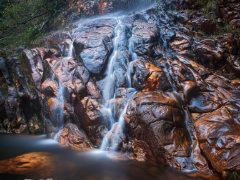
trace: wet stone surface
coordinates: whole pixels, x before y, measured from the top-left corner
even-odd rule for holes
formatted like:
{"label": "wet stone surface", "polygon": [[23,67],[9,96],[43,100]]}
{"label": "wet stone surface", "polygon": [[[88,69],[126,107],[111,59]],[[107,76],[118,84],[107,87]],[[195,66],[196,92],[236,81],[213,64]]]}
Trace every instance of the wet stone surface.
{"label": "wet stone surface", "polygon": [[[240,132],[239,113],[240,93],[239,66],[240,44],[239,34],[225,34],[210,38],[188,27],[197,23],[203,31],[215,31],[215,25],[206,19],[195,16],[188,17],[178,11],[167,11],[170,6],[166,1],[159,4],[160,12],[156,10],[157,6],[151,6],[131,12],[103,15],[78,22],[76,27],[68,32],[59,32],[46,38],[46,43],[39,47],[23,51],[24,57],[22,61],[15,58],[0,58],[0,80],[1,84],[0,93],[0,130],[4,133],[34,133],[46,131],[53,134],[61,130],[58,139],[61,144],[82,151],[101,146],[101,142],[105,139],[109,141],[119,140],[116,146],[116,150],[127,153],[138,161],[151,161],[169,166],[192,175],[199,175],[206,178],[219,178],[240,170]],[[237,17],[239,13],[233,7],[232,11],[236,16],[226,15],[222,17],[231,21],[231,26],[238,26]],[[191,1],[170,1],[175,3],[181,8],[194,8],[195,4]],[[225,2],[226,7],[221,6],[221,13],[233,6],[234,2]],[[27,72],[23,71],[22,64],[26,64]]]}

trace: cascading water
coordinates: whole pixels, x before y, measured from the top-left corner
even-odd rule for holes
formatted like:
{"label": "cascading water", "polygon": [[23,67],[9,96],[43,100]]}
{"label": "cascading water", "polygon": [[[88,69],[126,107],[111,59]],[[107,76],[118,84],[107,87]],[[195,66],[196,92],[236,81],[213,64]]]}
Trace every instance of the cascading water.
{"label": "cascading water", "polygon": [[103,98],[104,104],[103,113],[107,113],[106,114],[110,121],[111,125],[112,126],[114,122],[113,115],[113,108],[111,104],[109,104],[109,102],[113,97],[114,99],[115,87],[115,82],[116,78],[114,72],[114,63],[118,56],[119,50],[119,48],[121,48],[123,44],[120,44],[124,41],[120,41],[123,39],[121,38],[125,38],[124,27],[121,20],[119,19],[117,19],[117,23],[118,23],[115,29],[114,48],[112,56],[110,57],[110,61],[109,61],[106,73],[106,77],[104,81],[105,83],[105,85],[103,89]]}
{"label": "cascading water", "polygon": [[[124,41],[125,43],[126,35],[125,31],[126,27],[123,24],[121,19],[117,18],[117,25],[115,29],[115,37],[113,41],[114,49],[109,61],[104,82],[105,82],[105,85],[103,89],[103,99],[104,103],[102,111],[105,116],[108,120],[112,129],[114,126],[115,121],[114,118],[114,105],[110,104],[110,100],[114,98],[115,88],[115,82],[116,80],[114,68],[115,61],[116,61],[119,55],[121,48],[125,47]],[[103,150],[107,149],[108,145],[108,138],[110,130],[103,139],[100,149]]]}
{"label": "cascading water", "polygon": [[[127,31],[126,25],[123,23],[121,18],[117,18],[117,25],[115,29],[115,37],[113,41],[114,49],[109,61],[106,73],[105,81],[105,85],[103,89],[103,97],[104,103],[102,112],[108,120],[110,124],[110,129],[103,139],[100,149],[102,150],[106,150],[108,149],[112,150],[116,150],[118,146],[121,141],[121,138],[123,134],[124,122],[124,117],[126,113],[128,105],[135,93],[135,90],[134,90],[128,94],[127,98],[127,102],[125,102],[123,110],[120,115],[116,120],[114,112],[114,106],[110,101],[115,98],[115,93],[116,87],[115,83],[117,79],[114,68],[116,61],[120,59],[121,54],[122,50],[125,50],[130,52],[130,54],[134,57],[130,57],[130,59],[134,59],[132,58],[135,57],[135,53],[133,56],[133,49],[131,45],[128,46],[127,35],[126,31]],[[128,84],[128,88],[131,88],[131,80],[130,75],[129,77],[130,71],[128,67],[126,73],[126,77]]]}
{"label": "cascading water", "polygon": [[[134,50],[134,45],[132,39],[128,39],[126,31],[127,26],[124,24],[123,19],[127,16],[117,17],[117,24],[115,28],[115,37],[113,41],[114,48],[107,67],[106,76],[104,80],[105,84],[103,91],[103,99],[104,103],[102,111],[104,115],[108,120],[110,124],[110,129],[104,137],[100,149],[103,150],[110,150],[115,151],[118,147],[122,140],[123,135],[124,123],[124,117],[126,113],[128,105],[134,96],[136,92],[136,90],[132,88],[131,79],[132,62],[134,62],[138,57]],[[130,55],[128,59],[126,72],[125,72],[127,84],[127,89],[131,89],[130,92],[126,96],[125,100],[124,107],[118,118],[115,117],[114,110],[114,104],[110,103],[110,101],[115,99],[116,84],[115,83],[118,77],[116,77],[114,68],[116,60],[118,60],[122,50],[128,51]],[[132,0],[134,1],[129,1],[124,5],[130,10],[134,10],[138,9],[139,10],[144,7],[144,8],[150,5],[155,1],[151,0],[144,0],[138,1]],[[129,61],[130,58],[130,63]]]}
{"label": "cascading water", "polygon": [[[57,132],[54,136],[54,140],[56,140],[57,141],[61,132],[62,127],[63,129],[64,123],[64,105],[65,101],[64,96],[64,87],[63,83],[59,77],[58,79],[58,89],[56,99],[57,97],[57,107],[53,113],[54,115],[54,117],[53,117],[56,123],[56,126]],[[73,58],[73,50],[74,52],[73,44],[72,40],[69,40],[65,43],[67,43],[67,47],[66,47],[62,50],[64,55],[64,56],[59,63],[61,64],[60,67],[65,67],[64,63],[70,59]],[[53,75],[52,79],[55,80],[55,76]],[[62,73],[64,73],[64,71],[65,70],[61,69]]]}
{"label": "cascading water", "polygon": [[121,143],[122,139],[124,126],[125,124],[124,117],[127,111],[127,106],[128,108],[129,103],[135,95],[136,91],[134,89],[134,91],[130,93],[129,97],[126,98],[128,99],[127,101],[122,112],[119,117],[118,121],[112,125],[111,129],[110,130],[105,136],[103,140],[100,148],[101,150],[105,150],[109,149],[113,151],[114,151],[119,147],[117,146]]}

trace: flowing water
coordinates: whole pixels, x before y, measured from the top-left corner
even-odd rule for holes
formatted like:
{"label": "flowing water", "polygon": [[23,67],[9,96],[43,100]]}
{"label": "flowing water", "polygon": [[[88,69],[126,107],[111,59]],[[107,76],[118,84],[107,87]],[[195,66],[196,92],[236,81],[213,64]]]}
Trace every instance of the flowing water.
{"label": "flowing water", "polygon": [[[84,28],[85,24],[91,21],[95,21],[106,18],[111,18],[116,20],[117,24],[114,31],[113,47],[114,47],[112,54],[109,58],[104,80],[104,86],[102,91],[103,99],[103,104],[102,113],[105,118],[109,123],[109,130],[103,139],[100,149],[105,150],[109,149],[115,151],[120,141],[124,126],[124,118],[127,108],[128,103],[135,93],[135,90],[133,90],[125,101],[123,110],[117,118],[115,112],[115,107],[114,103],[110,103],[115,100],[115,92],[117,87],[116,83],[118,79],[116,76],[115,67],[118,62],[122,60],[122,51],[128,51],[130,55],[128,62],[124,65],[127,67],[126,76],[127,88],[131,88],[131,76],[132,62],[138,58],[136,52],[135,54],[132,40],[128,36],[128,30],[127,24],[125,24],[123,20],[131,13],[144,10],[148,8],[153,4],[154,0],[142,0],[138,1],[132,0],[134,1],[127,1],[124,3],[122,2],[118,5],[117,12],[110,14],[100,16],[87,19],[81,20],[75,23],[78,29]],[[57,97],[59,104],[58,108],[54,114],[58,122],[64,123],[64,90],[63,83],[59,80],[59,87]],[[61,63],[73,57],[74,51],[72,40],[68,42],[68,48],[62,47],[63,54],[65,55]],[[57,140],[62,127],[61,125],[58,132],[53,138]],[[123,9],[124,7],[124,11],[118,11]],[[109,140],[109,136],[111,137]]]}
{"label": "flowing water", "polygon": [[46,135],[38,136],[32,136],[0,135],[0,179],[4,180],[11,179],[17,180],[30,179],[43,179],[64,180],[66,179],[71,180],[82,179],[101,180],[112,179],[116,180],[147,179],[184,179],[182,180],[189,179],[183,175],[172,170],[152,163],[131,161],[123,157],[120,157],[116,154],[96,152],[91,152],[81,153],[76,151],[72,151],[61,146],[53,140],[46,137]]}
{"label": "flowing water", "polygon": [[124,117],[126,113],[128,105],[130,101],[134,95],[136,91],[134,89],[127,97],[123,110],[120,114],[120,116],[116,118],[114,111],[115,105],[109,101],[116,99],[115,98],[116,84],[115,84],[118,77],[116,77],[115,70],[116,62],[120,60],[121,62],[121,54],[124,50],[129,52],[131,55],[126,65],[128,67],[126,72],[125,72],[128,89],[131,88],[131,79],[130,75],[132,66],[129,66],[131,60],[137,59],[136,53],[133,50],[133,46],[130,39],[128,42],[127,33],[127,26],[124,24],[122,19],[126,17],[124,16],[117,18],[117,25],[115,28],[115,37],[113,41],[114,48],[107,67],[106,76],[104,80],[105,84],[103,90],[103,99],[104,103],[102,111],[104,115],[108,120],[110,124],[110,128],[104,137],[100,149],[103,150],[110,150],[115,151],[118,147],[122,140],[123,135],[124,123]]}
{"label": "flowing water", "polygon": [[[61,78],[58,78],[58,89],[56,98],[57,100],[57,104],[55,109],[53,113],[53,117],[55,123],[56,121],[55,127],[57,130],[56,134],[54,136],[54,140],[56,140],[57,141],[62,129],[64,126],[64,105],[65,101],[64,96],[65,88],[63,83],[61,80]],[[68,66],[65,65],[69,60],[73,58],[74,50],[74,48],[72,40],[68,40],[70,41],[67,41],[67,47],[66,47],[62,49],[63,55],[63,56],[60,62],[59,61],[60,65],[58,64],[54,65],[57,66],[59,66],[61,69],[63,75],[64,72],[63,68]],[[57,79],[55,75],[53,73],[52,78],[53,82],[54,81]]]}
{"label": "flowing water", "polygon": [[[68,150],[56,144],[59,135],[64,125],[64,83],[53,75],[52,79],[58,82],[57,101],[57,107],[53,113],[56,124],[57,132],[54,137],[54,142],[44,136],[35,137],[25,136],[14,137],[12,136],[2,136],[0,139],[0,179],[5,177],[23,178],[38,178],[75,179],[85,178],[92,179],[111,179],[115,177],[114,179],[150,179],[154,178],[161,179],[187,179],[172,171],[164,169],[159,170],[159,167],[145,163],[141,164],[134,161],[122,161],[118,162],[107,156],[107,153],[102,153],[99,151],[87,153],[80,153]],[[103,97],[102,102],[103,107],[101,111],[103,115],[107,120],[109,125],[108,131],[103,138],[100,150],[104,151],[108,150],[113,151],[117,150],[124,137],[124,128],[125,122],[124,118],[126,114],[129,103],[137,92],[132,88],[131,73],[134,61],[138,59],[137,55],[134,51],[133,43],[131,37],[128,37],[128,27],[124,20],[130,12],[138,11],[152,5],[153,0],[133,0],[118,8],[121,9],[127,7],[128,12],[115,13],[87,19],[77,24],[78,28],[84,26],[84,22],[100,19],[108,17],[115,19],[117,23],[114,32],[113,47],[113,51],[108,61],[107,68],[105,73],[104,84],[102,92]],[[119,115],[116,115],[116,107],[114,103],[117,88],[117,83],[116,63],[122,60],[121,56],[123,51],[129,52],[129,58],[127,62],[124,62],[127,68],[125,73],[126,79],[126,89],[129,91],[123,99],[123,108]],[[46,167],[40,170],[48,172],[48,176],[39,176],[35,169],[31,169],[31,160],[27,158],[30,153],[36,153],[35,155],[42,152],[47,153],[47,159],[49,159],[50,169]],[[18,164],[10,171],[3,171],[1,164],[1,160],[18,156],[23,154],[23,164]],[[63,57],[60,63],[67,63],[70,59],[74,57],[74,51],[73,40],[69,40],[67,47],[63,49]],[[168,59],[164,65],[165,72],[171,84],[173,92],[177,92],[177,88],[174,82],[174,76],[169,63]],[[25,163],[30,164],[30,166],[24,167],[26,171],[21,174],[19,168]],[[185,119],[189,119],[188,111],[183,108]],[[180,94],[177,94],[177,99]]]}

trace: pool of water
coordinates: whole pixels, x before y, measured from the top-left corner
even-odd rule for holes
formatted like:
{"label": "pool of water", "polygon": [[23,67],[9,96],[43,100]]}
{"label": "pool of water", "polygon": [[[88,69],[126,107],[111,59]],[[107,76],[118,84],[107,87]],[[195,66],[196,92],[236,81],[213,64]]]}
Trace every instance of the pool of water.
{"label": "pool of water", "polygon": [[71,180],[69,179],[94,180],[108,180],[115,179],[113,180],[143,179],[188,179],[187,177],[170,169],[158,166],[152,163],[133,161],[123,157],[119,158],[115,155],[108,152],[94,151],[84,153],[70,150],[59,145],[53,140],[44,135],[40,136],[24,136],[4,135],[0,135],[0,179],[60,179],[64,179]]}

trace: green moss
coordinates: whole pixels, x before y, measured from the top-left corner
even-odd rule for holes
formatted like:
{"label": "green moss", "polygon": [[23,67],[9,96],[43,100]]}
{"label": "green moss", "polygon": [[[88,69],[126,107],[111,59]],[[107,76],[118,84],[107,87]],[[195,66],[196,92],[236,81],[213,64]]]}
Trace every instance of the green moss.
{"label": "green moss", "polygon": [[0,15],[0,47],[14,47],[18,45],[28,44],[37,38],[41,37],[47,31],[48,31],[54,18],[58,15],[65,6],[65,0],[54,0],[56,1],[48,0],[14,0],[5,4],[0,7],[2,11]]}
{"label": "green moss", "polygon": [[227,178],[229,180],[240,180],[240,172],[238,171],[234,171],[230,173],[229,174]]}

